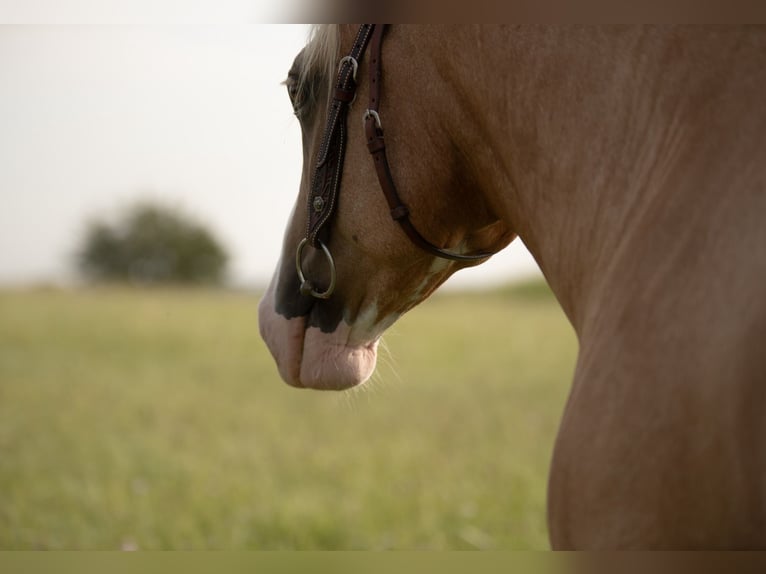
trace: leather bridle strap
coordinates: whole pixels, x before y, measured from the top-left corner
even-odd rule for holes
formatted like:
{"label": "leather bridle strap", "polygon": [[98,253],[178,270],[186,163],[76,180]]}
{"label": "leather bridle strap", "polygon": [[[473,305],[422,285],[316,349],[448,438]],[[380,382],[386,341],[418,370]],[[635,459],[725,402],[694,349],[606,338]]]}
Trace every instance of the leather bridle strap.
{"label": "leather bridle strap", "polygon": [[346,121],[348,109],[356,94],[356,76],[358,64],[366,49],[375,25],[371,24],[361,25],[351,50],[347,56],[341,59],[337,78],[329,109],[326,126],[318,156],[310,193],[308,197],[307,240],[312,247],[321,247],[320,233],[335,211],[341,178],[346,145]]}
{"label": "leather bridle strap", "polygon": [[379,182],[389,207],[392,218],[399,224],[410,239],[416,246],[437,257],[455,261],[473,262],[491,257],[492,253],[484,253],[465,255],[446,250],[436,246],[421,235],[409,219],[409,209],[401,200],[394,183],[387,158],[384,136],[379,114],[381,97],[382,61],[382,43],[385,25],[375,25],[371,41],[369,89],[369,106],[364,116],[365,133],[368,147],[373,159]]}
{"label": "leather bridle strap", "polygon": [[[381,87],[381,51],[385,25],[363,24],[359,29],[350,53],[341,59],[329,109],[325,128],[307,201],[308,214],[306,236],[297,246],[295,257],[296,270],[300,283],[300,294],[321,299],[328,299],[334,291],[336,284],[335,264],[326,242],[328,233],[327,223],[335,212],[340,185],[346,146],[347,116],[349,108],[356,95],[356,76],[360,61],[369,43],[372,42],[370,62],[370,102],[364,116],[365,130],[369,150],[373,157],[378,178],[393,219],[399,223],[406,234],[415,245],[435,256],[455,261],[472,262],[483,260],[490,257],[492,253],[465,255],[439,248],[424,238],[409,220],[409,210],[401,201],[392,178],[386,154],[384,137],[379,115]],[[315,284],[304,276],[302,255],[307,244],[324,253],[329,269],[329,285],[322,291]]]}

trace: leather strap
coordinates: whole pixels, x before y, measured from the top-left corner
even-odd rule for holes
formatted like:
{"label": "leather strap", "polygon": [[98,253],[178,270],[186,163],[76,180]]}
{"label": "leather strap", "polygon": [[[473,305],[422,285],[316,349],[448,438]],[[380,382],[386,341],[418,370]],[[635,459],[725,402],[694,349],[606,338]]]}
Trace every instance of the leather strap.
{"label": "leather strap", "polygon": [[401,200],[394,183],[387,158],[385,142],[379,113],[381,97],[382,63],[382,43],[386,25],[376,25],[372,35],[369,72],[369,107],[365,115],[365,132],[368,148],[372,156],[378,179],[393,218],[400,226],[413,243],[430,254],[449,260],[472,262],[490,257],[494,253],[484,253],[465,255],[449,251],[436,246],[421,235],[409,219],[409,209]]}
{"label": "leather strap", "polygon": [[363,23],[360,27],[350,53],[341,60],[337,79],[328,111],[326,126],[316,163],[315,171],[308,199],[307,238],[312,247],[319,247],[320,234],[327,236],[325,225],[331,218],[336,207],[345,153],[348,109],[355,96],[356,90],[356,72],[359,60],[363,57],[375,25]]}
{"label": "leather strap", "polygon": [[356,71],[367,47],[371,41],[369,107],[365,115],[365,130],[368,148],[372,156],[380,185],[389,207],[392,218],[398,223],[413,243],[430,254],[450,260],[472,262],[490,257],[493,253],[482,253],[471,255],[463,255],[437,247],[422,236],[409,219],[409,210],[399,197],[388,163],[382,127],[378,113],[380,108],[382,69],[382,44],[386,25],[362,24],[359,29],[350,53],[341,60],[337,79],[328,111],[327,121],[317,160],[307,204],[308,213],[306,238],[311,246],[318,248],[326,241],[328,232],[325,224],[330,220],[336,208],[346,147],[347,117],[349,107],[356,94]]}

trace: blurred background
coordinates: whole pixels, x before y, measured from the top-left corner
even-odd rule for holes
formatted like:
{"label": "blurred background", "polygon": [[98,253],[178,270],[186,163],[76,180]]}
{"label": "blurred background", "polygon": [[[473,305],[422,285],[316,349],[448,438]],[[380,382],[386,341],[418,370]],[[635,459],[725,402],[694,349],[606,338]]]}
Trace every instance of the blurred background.
{"label": "blurred background", "polygon": [[[266,284],[280,253],[282,233],[298,190],[302,157],[300,130],[282,82],[310,29],[305,25],[41,26],[4,26],[0,35],[0,225],[0,281],[5,284],[69,283],[78,279],[73,261],[81,244],[86,220],[115,215],[137,200],[159,202],[203,219],[230,254],[227,282],[233,286],[252,287]],[[449,284],[458,287],[504,283],[510,278],[537,274],[537,267],[520,242],[515,243],[482,267],[457,274]]]}
{"label": "blurred background", "polygon": [[308,35],[308,25],[260,24],[256,16],[207,18],[190,8],[179,18],[160,16],[147,23],[131,12],[100,12],[91,20],[43,2],[12,3],[2,0],[0,36],[0,549],[517,549],[546,547],[545,498],[547,466],[576,355],[575,338],[533,261],[519,241],[483,265],[456,274],[437,295],[393,326],[374,380],[357,391],[339,394],[300,392],[283,384],[257,330],[257,300],[277,261],[284,229],[298,188],[302,158],[299,127],[281,82]]}

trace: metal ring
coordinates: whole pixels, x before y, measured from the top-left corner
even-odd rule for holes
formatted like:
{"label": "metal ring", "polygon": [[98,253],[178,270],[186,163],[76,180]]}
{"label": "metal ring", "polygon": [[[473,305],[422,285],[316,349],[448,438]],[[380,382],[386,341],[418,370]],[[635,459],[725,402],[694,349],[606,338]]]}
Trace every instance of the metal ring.
{"label": "metal ring", "polygon": [[356,59],[349,55],[347,55],[340,60],[338,67],[338,73],[340,74],[342,68],[344,63],[349,62],[351,63],[353,71],[352,72],[352,78],[356,84],[357,73],[358,67],[358,63]]}
{"label": "metal ring", "polygon": [[363,113],[363,123],[365,123],[370,117],[374,118],[376,127],[378,130],[382,131],[382,127],[380,118],[378,112],[374,110],[368,109]]}
{"label": "metal ring", "polygon": [[302,268],[302,253],[304,248],[308,243],[308,238],[304,238],[299,244],[296,253],[296,270],[301,284],[300,291],[302,295],[310,295],[319,299],[328,299],[334,291],[336,284],[336,270],[334,261],[328,248],[321,240],[317,240],[328,261],[330,269],[330,284],[326,290],[322,292],[318,292],[310,281],[305,278]]}

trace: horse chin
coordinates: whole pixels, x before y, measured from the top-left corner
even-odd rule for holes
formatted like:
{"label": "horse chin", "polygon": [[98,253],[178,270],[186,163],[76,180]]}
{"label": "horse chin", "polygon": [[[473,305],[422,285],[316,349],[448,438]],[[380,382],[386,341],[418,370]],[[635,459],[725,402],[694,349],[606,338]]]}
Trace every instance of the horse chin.
{"label": "horse chin", "polygon": [[331,333],[322,332],[319,328],[306,326],[306,317],[286,318],[275,312],[273,293],[268,292],[259,305],[259,325],[261,334],[276,362],[281,378],[288,384],[295,387],[322,390],[344,390],[365,383],[375,370],[378,340],[367,343],[349,343],[351,328],[343,322]]}
{"label": "horse chin", "polygon": [[342,324],[332,333],[324,333],[318,328],[310,327],[305,332],[299,378],[300,386],[320,390],[345,390],[364,383],[369,379],[375,369],[377,357],[377,340],[367,344],[350,345],[344,342],[348,340],[347,336],[348,326]]}

